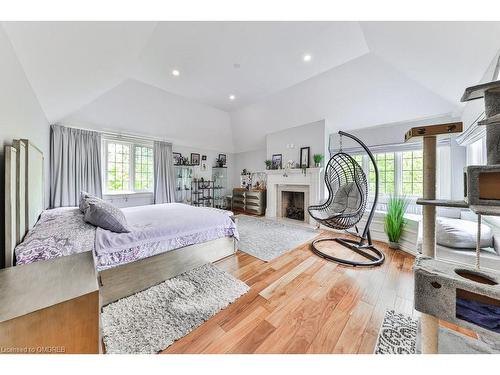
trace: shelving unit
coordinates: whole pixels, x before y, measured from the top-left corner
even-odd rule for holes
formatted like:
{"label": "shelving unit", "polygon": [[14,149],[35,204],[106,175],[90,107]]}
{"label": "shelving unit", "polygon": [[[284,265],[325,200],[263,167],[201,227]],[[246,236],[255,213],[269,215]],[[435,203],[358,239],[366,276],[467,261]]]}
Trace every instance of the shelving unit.
{"label": "shelving unit", "polygon": [[227,167],[212,167],[212,178],[214,187],[213,196],[213,201],[214,207],[224,209],[226,208],[227,183]]}
{"label": "shelving unit", "polygon": [[175,201],[179,203],[191,203],[192,196],[191,192],[193,175],[193,166],[185,165],[174,165],[175,183]]}
{"label": "shelving unit", "polygon": [[193,206],[204,207],[214,207],[214,181],[209,181],[193,180],[191,183],[191,203]]}

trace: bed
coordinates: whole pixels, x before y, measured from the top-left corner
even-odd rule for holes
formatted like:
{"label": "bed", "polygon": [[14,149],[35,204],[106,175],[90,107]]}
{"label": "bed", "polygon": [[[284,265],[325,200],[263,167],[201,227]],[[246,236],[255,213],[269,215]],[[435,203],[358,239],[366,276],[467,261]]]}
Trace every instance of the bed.
{"label": "bed", "polygon": [[[40,170],[43,166],[43,154],[26,140],[6,147],[6,207],[6,248],[5,261],[7,267],[16,264],[20,266],[39,261],[44,261],[63,256],[69,256],[86,251],[92,251],[100,290],[100,297],[102,306],[142,290],[205,263],[214,262],[235,253],[238,235],[234,218],[230,212],[212,208],[194,207],[183,204],[174,203],[126,208],[122,210],[130,226],[130,233],[114,233],[86,223],[78,207],[71,207],[43,210],[43,174]],[[32,187],[41,187],[32,192]]]}

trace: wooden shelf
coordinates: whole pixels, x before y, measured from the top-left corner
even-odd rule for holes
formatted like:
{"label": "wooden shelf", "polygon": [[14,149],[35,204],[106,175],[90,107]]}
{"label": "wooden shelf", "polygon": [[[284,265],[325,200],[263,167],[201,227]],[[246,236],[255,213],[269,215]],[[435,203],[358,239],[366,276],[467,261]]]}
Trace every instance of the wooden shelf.
{"label": "wooden shelf", "polygon": [[417,199],[417,204],[420,205],[428,205],[444,207],[461,208],[468,208],[469,206],[466,201],[460,200],[442,200],[436,199],[432,200],[426,199],[419,198],[421,199]]}

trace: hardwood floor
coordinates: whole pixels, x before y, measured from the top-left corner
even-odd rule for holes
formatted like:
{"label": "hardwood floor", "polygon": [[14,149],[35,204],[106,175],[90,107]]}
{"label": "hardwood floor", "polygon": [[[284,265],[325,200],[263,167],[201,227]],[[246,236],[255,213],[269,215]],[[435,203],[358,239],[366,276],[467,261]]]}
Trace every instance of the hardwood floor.
{"label": "hardwood floor", "polygon": [[[368,269],[345,267],[325,260],[310,252],[310,242],[268,263],[238,251],[235,255],[222,260],[215,265],[248,284],[251,288],[249,292],[201,326],[166,349],[163,353],[373,353],[378,332],[386,310],[393,309],[416,317],[413,307],[413,278],[411,269],[415,258],[403,252],[390,250],[385,244],[376,243],[385,252],[386,260],[382,266]],[[356,259],[358,255],[336,244],[334,252]],[[323,237],[332,234],[325,231],[319,235]]]}

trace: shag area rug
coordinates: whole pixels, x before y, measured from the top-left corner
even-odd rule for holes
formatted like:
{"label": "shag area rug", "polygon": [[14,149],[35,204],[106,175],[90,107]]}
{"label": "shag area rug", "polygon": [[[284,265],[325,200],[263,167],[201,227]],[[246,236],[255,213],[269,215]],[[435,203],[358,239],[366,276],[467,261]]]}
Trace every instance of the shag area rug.
{"label": "shag area rug", "polygon": [[240,239],[238,243],[238,249],[264,261],[270,261],[306,242],[315,237],[318,233],[316,230],[302,226],[285,223],[267,219],[240,215],[238,218],[238,230]]}
{"label": "shag area rug", "polygon": [[103,338],[107,353],[156,353],[168,347],[176,340],[186,335],[247,292],[249,288],[246,284],[209,263],[198,268],[191,270],[157,285],[108,305],[104,307],[101,316],[102,320]]}
{"label": "shag area rug", "polygon": [[388,310],[385,314],[383,322],[381,326],[377,342],[375,348],[375,354],[416,354],[416,345],[418,321],[404,314],[397,313],[393,310]]}

